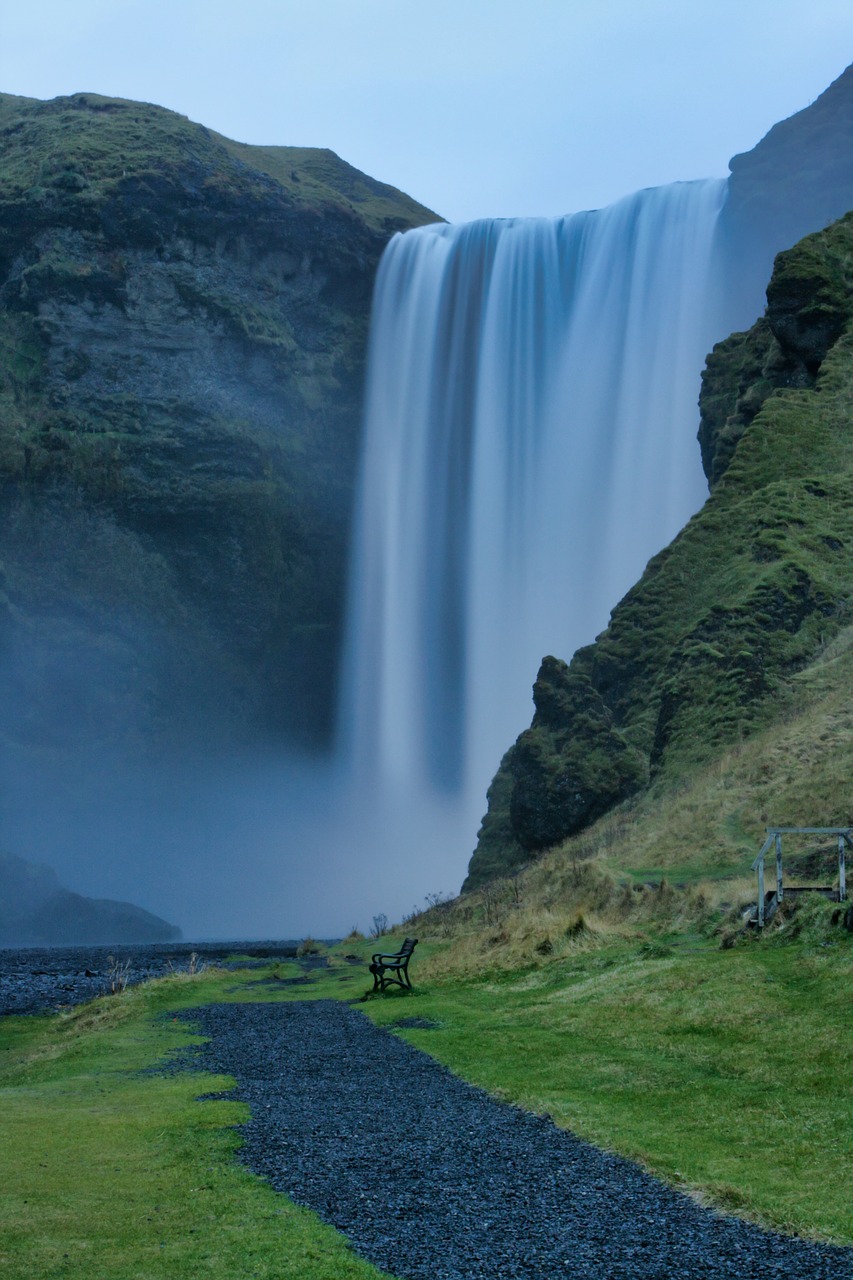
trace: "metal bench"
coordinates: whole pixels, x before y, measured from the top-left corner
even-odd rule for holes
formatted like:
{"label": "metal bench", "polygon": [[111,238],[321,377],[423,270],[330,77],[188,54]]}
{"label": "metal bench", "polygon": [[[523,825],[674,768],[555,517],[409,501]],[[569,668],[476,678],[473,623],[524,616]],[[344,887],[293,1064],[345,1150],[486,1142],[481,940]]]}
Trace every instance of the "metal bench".
{"label": "metal bench", "polygon": [[399,952],[395,953],[374,953],[369,967],[374,979],[373,991],[384,991],[393,984],[405,989],[412,990],[408,975],[408,963],[419,939],[406,938]]}

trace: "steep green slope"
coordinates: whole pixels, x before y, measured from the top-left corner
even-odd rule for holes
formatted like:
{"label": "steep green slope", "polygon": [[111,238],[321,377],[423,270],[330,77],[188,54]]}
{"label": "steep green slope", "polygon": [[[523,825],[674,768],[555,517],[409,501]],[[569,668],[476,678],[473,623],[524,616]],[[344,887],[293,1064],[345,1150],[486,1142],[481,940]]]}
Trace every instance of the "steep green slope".
{"label": "steep green slope", "polygon": [[396,231],[438,220],[437,216],[403,193],[360,172],[328,149],[240,144],[214,133],[214,137],[238,160],[271,177],[300,202],[320,207],[333,205],[353,213],[371,228],[386,235]]}
{"label": "steep green slope", "polygon": [[[850,437],[853,396],[853,214],[779,256],[768,293],[767,314],[748,332],[719,345],[710,359],[703,387],[703,444],[715,487],[706,505],[671,545],[651,561],[642,579],[616,608],[606,631],[567,665],[546,658],[534,691],[537,715],[506,756],[489,794],[489,808],[465,886],[470,889],[580,830],[649,780],[674,785],[732,745],[779,720],[791,708],[797,674],[807,670],[851,619],[849,598],[853,571],[853,450]],[[814,816],[824,822],[849,820],[846,797],[839,795],[832,812]]]}
{"label": "steep green slope", "polygon": [[218,744],[272,739],[321,744],[330,732],[350,504],[356,460],[366,334],[374,271],[391,232],[436,218],[404,195],[355,171],[328,151],[239,145],[158,106],[79,94],[45,103],[0,94],[0,592],[0,742],[29,768],[45,752],[68,750],[87,734],[108,747],[146,753],[172,741]]}
{"label": "steep green slope", "polygon": [[105,197],[135,190],[146,177],[152,181],[195,177],[199,189],[211,195],[246,197],[260,210],[264,206],[263,178],[274,180],[279,203],[320,213],[349,213],[375,231],[385,233],[435,220],[437,216],[397,189],[365,175],[327,149],[246,144],[231,140],[182,116],[152,104],[83,93],[46,102],[0,93],[0,135],[3,139],[4,166],[0,179],[4,202],[15,199],[30,217],[38,209],[77,208],[76,218],[97,217],[97,206]]}

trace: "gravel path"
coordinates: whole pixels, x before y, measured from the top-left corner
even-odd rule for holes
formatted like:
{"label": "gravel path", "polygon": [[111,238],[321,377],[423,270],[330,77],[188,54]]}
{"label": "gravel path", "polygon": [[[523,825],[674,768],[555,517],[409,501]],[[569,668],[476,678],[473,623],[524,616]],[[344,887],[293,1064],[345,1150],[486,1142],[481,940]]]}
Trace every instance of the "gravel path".
{"label": "gravel path", "polygon": [[594,1149],[543,1119],[499,1102],[452,1076],[443,1066],[341,1002],[317,1000],[295,1003],[214,1005],[186,1015],[211,1038],[195,1064],[237,1077],[237,1095],[251,1106],[240,1158],[279,1190],[344,1232],[362,1256],[404,1280],[707,1280],[853,1280],[853,1249],[838,1249],[787,1238],[705,1210],[625,1160]]}

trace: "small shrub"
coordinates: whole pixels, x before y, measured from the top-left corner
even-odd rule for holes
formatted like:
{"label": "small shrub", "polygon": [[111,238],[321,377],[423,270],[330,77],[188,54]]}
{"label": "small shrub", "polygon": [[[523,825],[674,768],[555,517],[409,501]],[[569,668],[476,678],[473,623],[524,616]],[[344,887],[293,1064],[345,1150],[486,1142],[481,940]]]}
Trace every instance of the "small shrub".
{"label": "small shrub", "polygon": [[767,942],[783,945],[787,945],[798,939],[808,946],[828,946],[844,937],[841,927],[843,922],[838,913],[838,906],[822,896],[812,895],[800,900],[785,899],[778,909],[772,921],[761,932]]}
{"label": "small shrub", "polygon": [[131,963],[129,957],[124,962],[111,955],[107,958],[110,993],[115,994],[122,992],[127,988],[130,978],[130,971]]}
{"label": "small shrub", "polygon": [[585,934],[589,932],[589,927],[585,918],[582,912],[578,912],[576,916],[565,929],[565,937],[570,940],[576,940]]}
{"label": "small shrub", "polygon": [[720,939],[719,943],[720,949],[724,950],[733,948],[744,935],[744,928],[731,925],[722,928],[719,935]]}
{"label": "small shrub", "polygon": [[377,939],[384,935],[388,930],[388,916],[384,913],[380,913],[373,917],[372,927],[370,934],[371,938]]}
{"label": "small shrub", "polygon": [[673,948],[657,940],[645,940],[640,945],[638,949],[640,955],[649,959],[670,957],[674,954]]}

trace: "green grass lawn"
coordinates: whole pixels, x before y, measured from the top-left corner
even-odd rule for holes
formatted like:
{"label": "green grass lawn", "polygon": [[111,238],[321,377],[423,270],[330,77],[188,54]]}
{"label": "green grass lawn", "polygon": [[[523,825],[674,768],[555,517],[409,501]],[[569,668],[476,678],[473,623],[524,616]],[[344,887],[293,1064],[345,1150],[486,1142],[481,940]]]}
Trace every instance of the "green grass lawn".
{"label": "green grass lawn", "polygon": [[[462,1076],[613,1150],[635,1157],[669,1181],[760,1221],[841,1242],[853,1243],[849,1185],[853,1105],[849,1088],[852,939],[840,931],[829,946],[805,936],[786,944],[767,942],[721,951],[700,940],[651,948],[623,940],[584,950],[540,968],[464,981],[423,981],[413,997],[372,999],[360,1007],[381,1026],[414,1013],[437,1024],[430,1030],[397,1030]],[[310,985],[290,988],[261,980],[294,975],[296,967],[162,980],[63,1014],[0,1021],[0,1179],[0,1272],[6,1278],[80,1276],[88,1280],[178,1280],[183,1277],[333,1280],[378,1279],[380,1273],[352,1255],[341,1236],[248,1173],[233,1159],[245,1107],[228,1099],[198,1103],[198,1095],[228,1087],[228,1080],[192,1073],[148,1075],[143,1071],[194,1040],[184,1023],[172,1020],[179,1009],[215,1000],[355,998],[367,989],[365,969],[334,958],[329,968],[312,972]],[[428,973],[430,953],[447,944],[421,944],[411,967]],[[369,954],[374,943],[347,944],[346,950]]]}
{"label": "green grass lawn", "polygon": [[[853,1148],[853,1095],[850,1088],[853,945],[845,938],[832,947],[754,945],[721,952],[705,943],[657,957],[616,945],[528,973],[434,989],[417,1000],[418,1014],[440,1023],[436,1030],[407,1030],[402,1034],[469,1080],[524,1107],[552,1115],[555,1121],[593,1142],[636,1159],[673,1184],[689,1188],[705,1200],[783,1229],[853,1244],[853,1207],[849,1194]],[[386,1002],[369,1010],[378,1022],[398,1017]]]}
{"label": "green grass lawn", "polygon": [[[531,970],[429,986],[416,998],[417,1013],[439,1024],[435,1029],[399,1032],[466,1078],[524,1107],[544,1113],[593,1142],[636,1159],[673,1184],[687,1188],[706,1201],[785,1230],[853,1244],[853,1205],[848,1197],[853,1161],[853,1093],[850,1088],[850,1064],[853,1059],[853,937],[839,929],[828,933],[806,915],[801,936],[783,935],[724,950],[697,935],[674,935],[662,942],[616,940]],[[393,1023],[399,1016],[399,1001],[370,1001],[366,1008],[377,1023]]]}
{"label": "green grass lawn", "polygon": [[0,1274],[7,1280],[73,1277],[83,1280],[240,1280],[251,1277],[276,1280],[380,1280],[381,1273],[351,1253],[343,1237],[245,1171],[233,1158],[239,1141],[233,1127],[244,1119],[248,1109],[232,1100],[197,1102],[198,1094],[228,1087],[228,1079],[197,1074],[147,1075],[141,1072],[194,1039],[170,1014],[186,1004],[234,998],[235,978],[207,975],[192,981],[169,979],[105,999],[63,1016],[7,1019],[0,1023],[0,1082],[2,1109],[0,1157]]}

